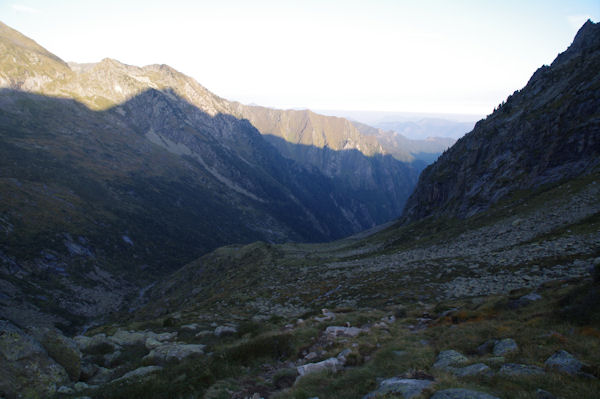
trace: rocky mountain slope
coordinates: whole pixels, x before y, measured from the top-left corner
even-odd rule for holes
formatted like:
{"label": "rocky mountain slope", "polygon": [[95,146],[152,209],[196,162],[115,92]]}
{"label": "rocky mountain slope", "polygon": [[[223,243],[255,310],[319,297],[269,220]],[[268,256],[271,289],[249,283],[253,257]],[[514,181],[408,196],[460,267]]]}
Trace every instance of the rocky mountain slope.
{"label": "rocky mountain slope", "polygon": [[516,190],[537,187],[588,172],[594,168],[600,161],[600,26],[589,21],[580,30],[568,50],[558,56],[550,66],[544,66],[537,70],[523,89],[514,93],[495,112],[476,124],[474,130],[462,138],[435,163],[424,171],[415,190],[407,204],[403,218],[407,222],[430,216],[467,217],[480,212]]}
{"label": "rocky mountain slope", "polygon": [[[165,65],[133,67],[108,58],[94,64],[67,64],[25,36],[0,23],[0,228],[0,274],[3,287],[0,307],[3,317],[27,323],[70,325],[96,314],[105,314],[123,305],[127,295],[136,295],[138,288],[220,245],[261,240],[270,242],[297,241],[320,241],[343,237],[398,216],[420,170],[377,151],[362,153],[357,146],[310,149],[316,157],[332,159],[322,169],[298,162],[282,154],[248,121],[237,117],[235,105],[213,94],[197,82]],[[351,139],[362,144],[360,134]]]}

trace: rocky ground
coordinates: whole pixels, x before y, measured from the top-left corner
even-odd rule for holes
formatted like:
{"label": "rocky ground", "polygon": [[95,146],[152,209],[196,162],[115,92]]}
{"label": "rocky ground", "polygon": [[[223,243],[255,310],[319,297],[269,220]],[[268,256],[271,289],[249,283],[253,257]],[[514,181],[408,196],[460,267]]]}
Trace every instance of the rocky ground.
{"label": "rocky ground", "polygon": [[4,321],[0,326],[0,355],[8,361],[0,363],[0,397],[114,398],[129,397],[284,398],[536,398],[595,398],[600,388],[600,291],[598,279],[600,264],[600,185],[596,174],[568,183],[515,197],[510,204],[501,205],[479,218],[454,222],[392,227],[337,242],[315,246],[295,244],[273,245],[258,243],[242,247],[225,247],[183,269],[170,280],[147,289],[149,302],[107,324],[93,327],[83,335],[68,337],[54,327],[23,328]]}

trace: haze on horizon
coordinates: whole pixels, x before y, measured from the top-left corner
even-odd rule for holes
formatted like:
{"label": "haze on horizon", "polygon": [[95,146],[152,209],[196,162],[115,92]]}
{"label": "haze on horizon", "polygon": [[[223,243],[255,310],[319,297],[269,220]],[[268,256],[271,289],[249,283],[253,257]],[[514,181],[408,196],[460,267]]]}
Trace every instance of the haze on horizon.
{"label": "haze on horizon", "polygon": [[158,0],[85,2],[72,0],[15,0],[0,3],[0,20],[30,37],[66,61],[97,62],[106,56],[131,65],[167,64],[191,76],[214,93],[227,99],[279,108],[294,108],[485,115],[515,90],[523,87],[536,68],[550,62],[569,45],[578,29],[587,19],[600,20],[600,4],[597,0],[559,1],[465,1],[457,2],[429,1],[417,2],[376,0],[372,1],[196,1],[174,0],[167,3]]}

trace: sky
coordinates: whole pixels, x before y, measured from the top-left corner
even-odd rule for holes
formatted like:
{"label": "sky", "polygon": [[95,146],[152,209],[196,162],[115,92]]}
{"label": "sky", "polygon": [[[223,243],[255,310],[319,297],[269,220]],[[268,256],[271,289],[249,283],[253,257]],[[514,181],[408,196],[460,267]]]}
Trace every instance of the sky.
{"label": "sky", "polygon": [[296,108],[487,115],[512,92],[523,87],[538,67],[549,63],[570,44],[579,27],[589,18],[600,22],[600,0],[407,1],[397,0],[244,1],[128,0],[0,0],[0,21],[23,33],[66,61],[93,62],[109,57],[131,65],[167,64],[192,77],[216,94],[227,99],[279,108]]}

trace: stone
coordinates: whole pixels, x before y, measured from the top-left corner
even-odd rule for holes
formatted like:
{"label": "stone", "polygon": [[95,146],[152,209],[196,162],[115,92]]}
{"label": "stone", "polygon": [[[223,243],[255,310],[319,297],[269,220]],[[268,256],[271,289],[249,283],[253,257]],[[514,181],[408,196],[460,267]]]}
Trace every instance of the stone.
{"label": "stone", "polygon": [[199,344],[176,344],[166,344],[152,350],[149,354],[144,357],[144,359],[156,361],[167,361],[167,362],[175,360],[179,361],[193,355],[200,355],[204,353],[205,345]]}
{"label": "stone", "polygon": [[459,377],[464,377],[477,375],[490,373],[491,369],[485,364],[481,363],[477,363],[465,367],[459,368],[450,368],[451,373]]}
{"label": "stone", "polygon": [[180,328],[185,330],[194,331],[198,330],[201,327],[196,323],[192,323],[190,324],[186,324],[181,326]]}
{"label": "stone", "polygon": [[104,355],[103,360],[104,358],[104,365],[107,367],[111,367],[115,364],[117,360],[121,355],[121,351],[117,350],[115,352]]}
{"label": "stone", "polygon": [[355,327],[330,326],[325,329],[325,334],[329,336],[336,337],[338,336],[355,337],[357,336],[365,330]]}
{"label": "stone", "polygon": [[454,388],[437,391],[430,399],[501,399],[497,397],[486,393],[478,391],[471,390],[459,388]]}
{"label": "stone", "polygon": [[335,319],[335,314],[327,309],[322,309],[322,312],[323,316],[321,317],[315,317],[315,320],[319,322],[327,321]]}
{"label": "stone", "polygon": [[540,375],[544,374],[544,370],[541,368],[533,365],[517,364],[512,363],[508,363],[503,365],[500,369],[498,373],[505,376],[521,376]]}
{"label": "stone", "polygon": [[223,336],[221,335],[233,334],[237,333],[237,329],[235,327],[229,326],[217,326],[214,331],[214,335],[218,337]]}
{"label": "stone", "polygon": [[77,344],[81,352],[90,352],[94,351],[97,347],[105,346],[110,349],[111,352],[118,349],[118,345],[117,345],[111,340],[107,338],[106,334],[102,333],[95,335],[91,337],[83,336],[77,336],[72,339],[77,343]]}
{"label": "stone", "polygon": [[71,388],[63,385],[58,388],[57,392],[61,394],[73,394],[75,391]]}
{"label": "stone", "polygon": [[563,350],[559,350],[547,359],[545,363],[546,368],[568,374],[575,375],[580,373],[582,368],[583,368],[584,364],[578,360],[572,355],[568,352]]}
{"label": "stone", "polygon": [[104,367],[98,367],[96,373],[92,376],[94,377],[89,378],[87,382],[91,384],[100,385],[104,384],[108,382],[112,379],[113,371]]}
{"label": "stone", "polygon": [[505,338],[496,342],[494,346],[493,351],[494,356],[504,356],[507,354],[518,351],[518,345],[513,339],[509,338]]}
{"label": "stone", "polygon": [[78,347],[77,343],[73,340],[64,336],[59,330],[52,328],[33,328],[32,333],[52,358],[65,369],[72,381],[79,381],[81,370],[81,359],[82,355]]}
{"label": "stone", "polygon": [[76,382],[73,387],[74,387],[75,391],[80,392],[84,390],[89,389],[90,387],[87,383],[83,382]]}
{"label": "stone", "polygon": [[145,347],[150,350],[154,349],[160,346],[164,345],[163,342],[160,341],[155,338],[151,337],[148,337],[145,342]]}
{"label": "stone", "polygon": [[432,386],[433,381],[427,380],[413,379],[391,378],[381,381],[377,389],[377,390],[371,392],[364,396],[363,399],[370,399],[387,397],[387,395],[392,394],[399,395],[403,398],[409,399],[418,396],[426,389]]}
{"label": "stone", "polygon": [[98,366],[92,363],[82,363],[81,368],[80,378],[81,380],[86,381],[93,377],[98,371]]}
{"label": "stone", "polygon": [[8,321],[0,320],[0,392],[8,397],[52,397],[57,388],[69,382],[69,377],[64,368],[51,358],[41,344],[30,335]]}
{"label": "stone", "polygon": [[143,332],[134,332],[122,330],[118,330],[115,334],[108,338],[111,341],[117,345],[122,346],[129,345],[144,344],[146,339],[146,334]]}
{"label": "stone", "polygon": [[113,382],[128,380],[136,378],[141,378],[146,376],[149,374],[162,370],[163,368],[159,366],[144,366],[126,373],[122,376],[114,380]]}
{"label": "stone", "polygon": [[448,366],[452,366],[467,363],[469,359],[459,352],[452,350],[447,350],[439,353],[433,366],[435,368],[444,369],[448,367]]}
{"label": "stone", "polygon": [[312,351],[313,352],[310,352],[305,356],[304,357],[305,360],[312,360],[317,358],[318,356],[316,352]]}
{"label": "stone", "polygon": [[307,374],[329,370],[335,372],[343,367],[343,363],[340,359],[336,358],[328,358],[328,359],[315,363],[310,363],[300,366],[296,368],[298,373],[301,377]]}

